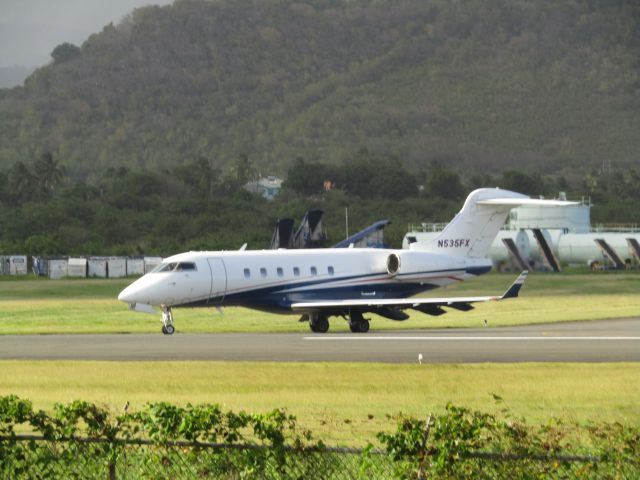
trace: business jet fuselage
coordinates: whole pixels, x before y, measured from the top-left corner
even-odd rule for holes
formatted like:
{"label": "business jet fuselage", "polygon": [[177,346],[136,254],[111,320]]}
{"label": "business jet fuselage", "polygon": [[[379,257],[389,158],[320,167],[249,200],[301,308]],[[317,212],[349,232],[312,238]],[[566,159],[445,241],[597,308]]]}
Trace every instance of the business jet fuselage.
{"label": "business jet fuselage", "polygon": [[182,253],[165,259],[159,267],[136,281],[121,292],[118,298],[136,311],[153,312],[153,306],[162,309],[163,333],[174,333],[172,307],[204,307],[241,306],[278,313],[298,313],[308,320],[313,332],[325,332],[329,329],[328,317],[341,316],[348,320],[353,332],[367,332],[370,323],[363,317],[363,313],[371,312],[393,320],[408,319],[405,309],[413,309],[433,315],[445,313],[444,307],[470,311],[473,303],[516,296],[526,276],[526,271],[503,296],[431,298],[411,298],[416,294],[481,275],[491,270],[491,261],[483,257],[511,208],[517,205],[551,201],[529,199],[524,195],[497,189],[480,189],[471,193],[460,212],[436,239],[426,244],[412,244],[409,250],[344,248],[301,250],[228,251],[192,252]]}

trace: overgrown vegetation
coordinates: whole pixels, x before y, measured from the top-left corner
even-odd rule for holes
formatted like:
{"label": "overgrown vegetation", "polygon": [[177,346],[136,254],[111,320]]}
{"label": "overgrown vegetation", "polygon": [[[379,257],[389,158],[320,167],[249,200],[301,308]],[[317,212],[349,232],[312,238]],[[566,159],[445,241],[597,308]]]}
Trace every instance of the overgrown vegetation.
{"label": "overgrown vegetation", "polygon": [[[158,460],[157,451],[182,440],[191,443],[178,445],[186,459],[196,465],[199,477],[235,477],[234,473],[267,478],[343,478],[345,467],[307,462],[303,473],[291,471],[290,458],[293,452],[313,460],[314,453],[327,449],[322,443],[313,441],[311,432],[298,432],[295,417],[281,410],[260,414],[225,412],[217,405],[203,405],[180,407],[166,403],[148,404],[142,411],[115,415],[91,403],[80,401],[55,405],[52,413],[32,409],[31,401],[11,395],[0,398],[0,470],[7,479],[21,477],[37,470],[42,475],[59,474],[61,464],[84,478],[97,475],[95,471],[81,471],[89,465],[93,470],[102,463],[109,466],[110,478],[115,478],[117,462],[127,456],[125,442],[141,438],[148,439],[156,449],[128,456],[138,457],[137,474],[146,478],[150,463],[160,462],[165,472],[174,470],[175,457],[163,452]],[[616,474],[623,478],[637,473],[640,468],[640,429],[635,426],[612,424],[589,425],[585,427],[564,424],[560,421],[537,427],[510,416],[507,411],[501,418],[449,404],[443,414],[429,417],[427,421],[400,416],[396,432],[378,434],[379,445],[384,448],[396,478],[456,478],[479,475],[483,478],[501,478],[508,472],[510,479],[560,475],[564,478],[600,478]],[[380,478],[373,451],[371,443],[362,453],[357,471],[359,478]],[[21,442],[16,434],[16,428],[25,428],[58,446],[55,450],[35,441]],[[89,444],[89,462],[78,455],[79,437],[101,442]],[[248,446],[242,449],[217,448],[211,456],[204,443]],[[570,460],[566,454],[583,454],[582,458]],[[570,461],[581,462],[577,469],[571,466]],[[269,448],[247,448],[255,445]]]}
{"label": "overgrown vegetation", "polygon": [[[297,159],[288,170],[283,192],[271,202],[242,188],[246,181],[255,177],[256,166],[247,156],[240,156],[234,161],[232,174],[223,174],[205,159],[187,162],[167,171],[132,170],[122,167],[95,174],[91,182],[74,180],[56,157],[46,154],[32,162],[15,164],[5,173],[0,172],[0,254],[24,253],[29,255],[82,254],[169,254],[190,249],[235,249],[246,242],[254,249],[267,248],[277,218],[290,217],[299,220],[306,209],[316,208],[324,210],[329,246],[345,237],[344,210],[349,209],[350,234],[384,217],[394,222],[385,230],[387,244],[398,248],[409,224],[421,221],[449,221],[460,207],[467,193],[474,188],[495,185],[527,194],[552,196],[565,189],[589,194],[596,203],[593,212],[593,222],[638,222],[636,205],[640,197],[640,174],[638,169],[590,172],[571,185],[563,178],[509,170],[497,175],[476,175],[466,178],[442,163],[434,163],[414,174],[391,158],[382,158],[365,149],[354,152],[353,161],[343,166]],[[325,182],[332,188],[325,191]]]}

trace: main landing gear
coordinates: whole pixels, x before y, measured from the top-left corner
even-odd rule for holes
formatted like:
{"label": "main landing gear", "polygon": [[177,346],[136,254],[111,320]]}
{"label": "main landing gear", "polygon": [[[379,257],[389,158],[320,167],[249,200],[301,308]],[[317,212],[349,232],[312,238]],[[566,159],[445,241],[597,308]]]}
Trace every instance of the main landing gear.
{"label": "main landing gear", "polygon": [[[302,317],[301,321],[308,319],[311,331],[315,333],[326,333],[329,329],[328,315],[324,313],[314,312]],[[368,333],[370,326],[369,320],[364,318],[362,312],[353,310],[349,314],[348,320],[351,332],[356,333]],[[342,316],[346,319],[346,316]]]}
{"label": "main landing gear", "polygon": [[326,314],[318,313],[310,313],[309,316],[309,323],[311,331],[315,333],[325,333],[329,330],[329,326],[328,317]]}
{"label": "main landing gear", "polygon": [[362,312],[358,311],[352,310],[349,316],[349,325],[351,332],[356,333],[368,333],[370,326],[369,320],[364,318]]}
{"label": "main landing gear", "polygon": [[166,335],[172,335],[175,331],[173,324],[173,318],[172,313],[170,307],[162,307],[162,318],[161,320],[163,324],[162,329],[162,333]]}

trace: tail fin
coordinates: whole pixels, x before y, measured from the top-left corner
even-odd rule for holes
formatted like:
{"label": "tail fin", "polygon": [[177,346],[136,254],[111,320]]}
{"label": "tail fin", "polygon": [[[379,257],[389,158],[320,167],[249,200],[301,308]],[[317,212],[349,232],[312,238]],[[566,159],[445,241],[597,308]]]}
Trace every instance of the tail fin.
{"label": "tail fin", "polygon": [[411,244],[410,248],[451,255],[475,258],[484,258],[497,234],[504,224],[510,210],[515,207],[523,205],[567,206],[576,204],[576,202],[571,202],[552,200],[532,199],[525,195],[507,190],[483,188],[470,193],[460,211],[454,218],[436,238],[428,242],[420,242]]}

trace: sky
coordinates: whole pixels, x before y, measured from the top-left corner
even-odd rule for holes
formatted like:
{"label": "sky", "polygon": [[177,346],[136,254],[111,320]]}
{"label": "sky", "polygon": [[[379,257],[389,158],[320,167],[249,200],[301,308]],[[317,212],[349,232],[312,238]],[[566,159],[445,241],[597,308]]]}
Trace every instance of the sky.
{"label": "sky", "polygon": [[129,13],[136,8],[148,5],[165,5],[173,2],[171,0],[0,0],[0,67],[18,65],[28,67],[42,66],[50,61],[50,54],[58,44],[68,42],[80,46],[91,34],[101,31],[103,27],[111,22],[116,24]]}

